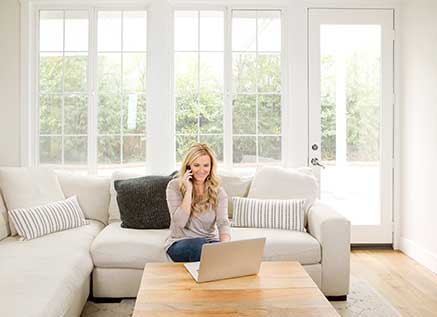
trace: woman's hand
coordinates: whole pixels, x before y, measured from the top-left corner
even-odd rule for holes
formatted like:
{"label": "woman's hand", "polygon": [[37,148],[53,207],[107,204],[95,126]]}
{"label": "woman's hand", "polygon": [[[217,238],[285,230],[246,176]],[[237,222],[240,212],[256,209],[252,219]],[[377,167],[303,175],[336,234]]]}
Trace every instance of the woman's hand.
{"label": "woman's hand", "polygon": [[192,177],[193,179],[192,173],[190,169],[187,169],[185,173],[182,178],[183,183],[186,189],[186,190],[191,192],[193,188]]}
{"label": "woman's hand", "polygon": [[231,239],[230,235],[226,234],[221,234],[220,237],[220,242],[232,241],[231,240]]}

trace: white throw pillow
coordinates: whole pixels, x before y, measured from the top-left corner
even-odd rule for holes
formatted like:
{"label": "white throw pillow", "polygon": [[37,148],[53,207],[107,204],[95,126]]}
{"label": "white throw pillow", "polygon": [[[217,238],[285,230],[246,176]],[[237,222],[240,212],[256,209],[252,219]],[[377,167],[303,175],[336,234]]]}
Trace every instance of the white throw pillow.
{"label": "white throw pillow", "polygon": [[18,233],[24,240],[29,240],[52,233],[78,227],[88,224],[80,207],[76,196],[74,196],[62,201],[54,202],[39,206],[30,208],[21,208],[13,209],[9,211],[11,218],[14,223]]}
{"label": "white throw pillow", "polygon": [[[0,168],[0,187],[3,194],[4,201],[8,210],[20,208],[27,208],[65,199],[62,189],[54,172],[46,168],[14,168]],[[17,232],[11,220],[9,219],[11,235],[16,235]]]}
{"label": "white throw pillow", "polygon": [[232,220],[232,226],[237,227],[266,228],[300,231],[304,231],[304,207],[305,201],[304,199],[282,200],[266,200],[235,197],[232,198],[234,205],[234,216]]}
{"label": "white throw pillow", "polygon": [[0,241],[8,236],[9,236],[10,232],[8,221],[8,216],[6,207],[4,203],[2,195],[0,190]]}
{"label": "white throw pillow", "polygon": [[305,209],[307,210],[319,195],[319,190],[316,178],[312,174],[308,168],[294,169],[287,169],[280,167],[271,167],[268,166],[257,169],[248,194],[247,198],[268,199],[306,199]]}

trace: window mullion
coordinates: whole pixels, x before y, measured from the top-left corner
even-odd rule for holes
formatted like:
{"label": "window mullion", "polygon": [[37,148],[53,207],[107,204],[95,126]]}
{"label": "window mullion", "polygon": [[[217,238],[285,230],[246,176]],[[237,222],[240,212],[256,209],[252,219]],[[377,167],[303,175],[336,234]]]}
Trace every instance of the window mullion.
{"label": "window mullion", "polygon": [[197,88],[197,142],[200,142],[200,66],[201,68],[200,61],[200,31],[201,33],[200,26],[200,11],[197,11],[197,17],[198,21],[197,30],[198,28],[197,37]]}
{"label": "window mullion", "polygon": [[259,78],[258,80],[259,72],[259,64],[258,43],[258,11],[256,11],[256,18],[255,29],[256,27],[255,38],[256,52],[255,65],[256,69],[255,71],[256,79],[255,83],[256,101],[255,99],[256,105],[255,121],[256,135],[256,153],[255,155],[256,159],[256,163],[259,163],[259,132],[258,128],[259,124],[258,119],[259,121],[259,110],[258,103],[259,99],[258,92],[258,86]]}
{"label": "window mullion", "polygon": [[88,170],[90,174],[97,174],[97,100],[98,102],[97,93],[97,9],[89,9],[89,38],[88,61],[89,70],[88,73]]}
{"label": "window mullion", "polygon": [[65,128],[64,126],[65,122],[64,104],[65,100],[65,28],[66,12],[67,11],[63,10],[63,31],[62,64],[62,78],[61,87],[62,91],[61,98],[61,164],[63,167],[64,163],[64,159],[65,151],[64,147],[65,143],[65,138],[64,134]]}
{"label": "window mullion", "polygon": [[233,165],[233,150],[232,146],[233,142],[232,133],[232,41],[231,33],[232,31],[232,12],[231,8],[227,7],[225,8],[224,31],[224,100],[224,145],[224,168],[227,170],[231,170]]}
{"label": "window mullion", "polygon": [[124,68],[123,61],[124,54],[123,51],[124,47],[123,46],[123,35],[124,15],[124,11],[121,11],[121,47],[120,58],[121,58],[120,62],[121,68],[120,67],[121,72],[120,77],[121,75],[121,85],[119,94],[120,98],[120,165],[124,165],[124,154],[123,147],[124,149],[123,141],[124,143],[123,128],[124,117],[123,100],[124,79],[123,72],[123,66]]}

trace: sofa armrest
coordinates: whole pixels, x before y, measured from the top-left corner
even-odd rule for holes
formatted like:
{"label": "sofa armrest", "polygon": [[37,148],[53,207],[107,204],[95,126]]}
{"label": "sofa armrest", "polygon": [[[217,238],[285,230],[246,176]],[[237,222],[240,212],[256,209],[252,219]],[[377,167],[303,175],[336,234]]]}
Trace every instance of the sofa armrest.
{"label": "sofa armrest", "polygon": [[351,226],[350,221],[338,213],[329,206],[317,200],[311,207],[308,213],[308,232],[320,242],[321,246],[321,251],[322,257],[321,261],[322,271],[321,277],[322,283],[322,292],[327,296],[340,296],[348,294],[349,289],[350,269],[350,236]]}

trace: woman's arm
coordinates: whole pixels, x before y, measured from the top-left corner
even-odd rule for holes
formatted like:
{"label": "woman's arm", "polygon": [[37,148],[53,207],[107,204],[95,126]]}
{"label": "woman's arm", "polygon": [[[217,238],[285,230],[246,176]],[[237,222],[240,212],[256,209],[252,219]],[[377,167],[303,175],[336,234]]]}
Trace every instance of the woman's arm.
{"label": "woman's arm", "polygon": [[220,241],[222,242],[231,240],[230,227],[230,223],[228,217],[228,198],[226,193],[222,187],[219,190],[218,197],[218,201],[216,217],[216,223],[219,231]]}
{"label": "woman's arm", "polygon": [[167,202],[171,218],[172,223],[178,227],[183,228],[187,223],[191,213],[191,205],[192,187],[188,188],[183,198],[178,185],[178,181],[171,181],[168,185],[166,190],[166,194]]}

